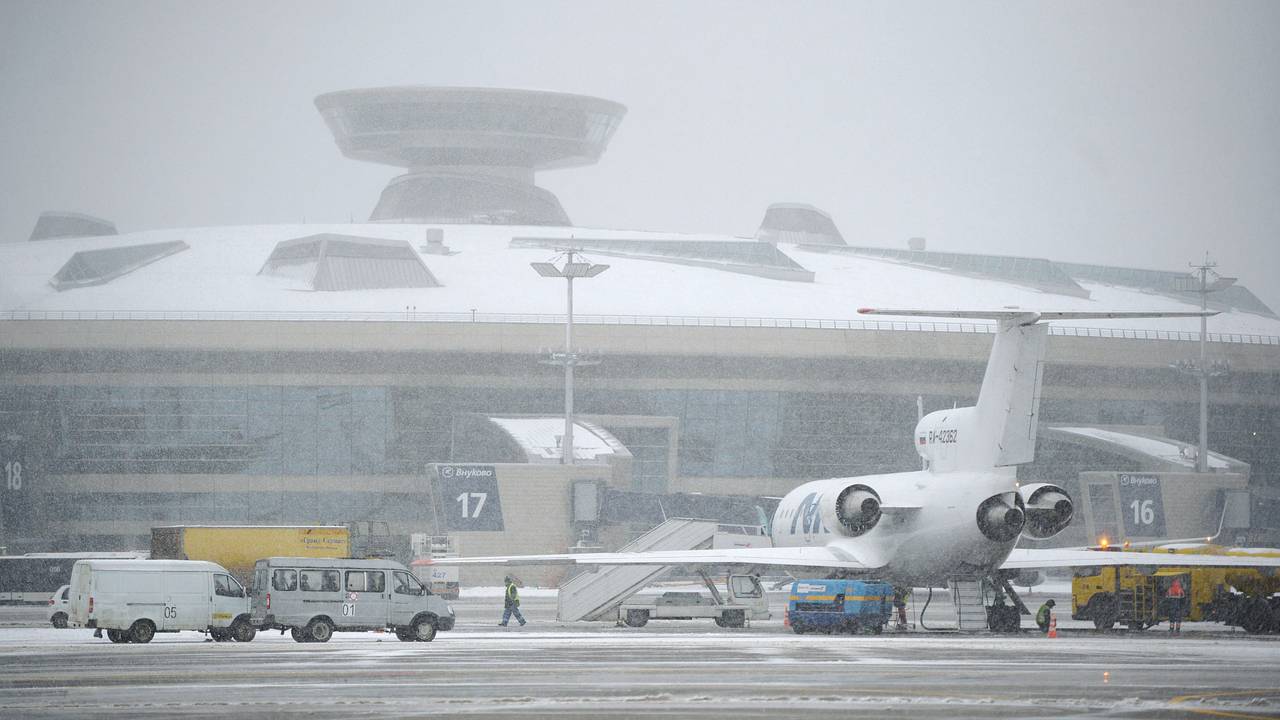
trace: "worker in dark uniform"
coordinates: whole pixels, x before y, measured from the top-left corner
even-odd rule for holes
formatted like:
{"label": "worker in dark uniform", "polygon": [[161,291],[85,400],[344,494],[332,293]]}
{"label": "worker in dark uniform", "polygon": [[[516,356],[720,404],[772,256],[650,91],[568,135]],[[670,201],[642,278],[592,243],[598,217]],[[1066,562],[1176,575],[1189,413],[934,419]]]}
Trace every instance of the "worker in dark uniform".
{"label": "worker in dark uniform", "polygon": [[525,626],[526,622],[519,609],[520,602],[516,582],[514,577],[507,575],[505,579],[504,612],[500,626],[504,627],[508,625],[509,620],[512,615],[516,618],[521,626]]}
{"label": "worker in dark uniform", "polygon": [[908,626],[906,613],[907,601],[911,593],[911,588],[895,588],[893,602],[897,617],[896,626],[898,630],[906,630]]}
{"label": "worker in dark uniform", "polygon": [[1042,633],[1048,633],[1050,627],[1051,619],[1052,609],[1056,604],[1054,600],[1050,598],[1040,607],[1036,615],[1036,623]]}
{"label": "worker in dark uniform", "polygon": [[1170,627],[1169,631],[1176,635],[1180,635],[1182,621],[1186,611],[1186,592],[1180,577],[1175,576],[1166,593]]}

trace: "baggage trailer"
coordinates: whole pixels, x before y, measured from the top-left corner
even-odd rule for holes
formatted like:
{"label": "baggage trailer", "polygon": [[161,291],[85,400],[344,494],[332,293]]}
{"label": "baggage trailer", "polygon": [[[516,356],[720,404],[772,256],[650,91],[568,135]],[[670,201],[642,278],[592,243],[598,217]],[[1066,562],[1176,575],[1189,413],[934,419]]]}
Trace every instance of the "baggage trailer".
{"label": "baggage trailer", "polygon": [[803,634],[809,632],[859,632],[880,634],[890,618],[893,608],[894,589],[888,583],[843,580],[811,579],[794,581],[788,599],[787,620],[796,634]]}
{"label": "baggage trailer", "polygon": [[324,558],[349,558],[352,548],[351,531],[345,526],[187,526],[152,527],[151,559],[202,560],[216,563],[226,568],[244,584],[249,584],[256,561],[262,558],[277,556],[294,556]]}
{"label": "baggage trailer", "polygon": [[697,592],[666,592],[651,601],[639,601],[623,603],[619,608],[619,619],[626,625],[632,627],[642,627],[651,619],[684,620],[699,618],[712,618],[718,627],[742,628],[752,619],[769,619],[770,615],[766,596],[758,577],[753,575],[729,575],[726,579],[727,594],[722,594],[714,582],[704,572],[698,572],[711,593],[709,597]]}

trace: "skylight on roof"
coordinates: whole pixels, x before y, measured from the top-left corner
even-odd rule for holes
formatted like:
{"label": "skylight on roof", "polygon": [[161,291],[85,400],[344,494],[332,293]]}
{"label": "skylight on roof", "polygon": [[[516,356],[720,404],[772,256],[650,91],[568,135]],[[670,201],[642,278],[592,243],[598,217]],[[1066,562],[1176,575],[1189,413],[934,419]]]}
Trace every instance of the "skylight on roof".
{"label": "skylight on roof", "polygon": [[[773,245],[750,240],[621,239],[575,238],[570,242],[576,248],[601,254],[699,266],[785,280],[813,282],[813,274]],[[512,248],[536,248],[559,249],[567,243],[564,238],[516,237],[511,242]]]}
{"label": "skylight on roof", "polygon": [[60,269],[49,282],[58,291],[107,283],[114,279],[165,257],[189,249],[186,242],[178,240],[173,241],[76,252]]}
{"label": "skylight on roof", "polygon": [[407,241],[332,234],[320,234],[279,242],[258,274],[300,279],[315,291],[341,291],[375,289],[437,287],[441,285]]}

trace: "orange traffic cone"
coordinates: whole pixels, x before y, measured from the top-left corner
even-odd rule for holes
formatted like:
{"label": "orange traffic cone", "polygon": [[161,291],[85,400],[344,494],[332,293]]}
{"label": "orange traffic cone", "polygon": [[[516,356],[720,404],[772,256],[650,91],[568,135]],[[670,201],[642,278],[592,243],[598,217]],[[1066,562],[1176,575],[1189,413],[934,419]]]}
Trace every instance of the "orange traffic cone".
{"label": "orange traffic cone", "polygon": [[1050,616],[1049,629],[1047,635],[1048,638],[1057,638],[1056,619],[1056,614],[1051,613]]}

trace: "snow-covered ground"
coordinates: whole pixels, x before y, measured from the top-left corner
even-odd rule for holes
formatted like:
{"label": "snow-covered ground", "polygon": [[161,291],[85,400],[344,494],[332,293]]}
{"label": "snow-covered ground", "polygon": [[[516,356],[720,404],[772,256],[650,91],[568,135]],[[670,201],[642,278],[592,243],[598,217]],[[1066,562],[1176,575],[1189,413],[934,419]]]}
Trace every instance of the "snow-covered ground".
{"label": "snow-covered ground", "polygon": [[600,623],[554,623],[555,593],[525,588],[523,605],[531,624],[525,628],[495,628],[501,601],[490,591],[469,592],[457,602],[459,626],[430,643],[402,643],[386,633],[339,634],[327,644],[300,644],[271,631],[246,644],[205,642],[198,632],[158,637],[149,645],[113,645],[85,630],[0,628],[0,717],[293,717],[518,716],[525,718],[605,717],[800,717],[815,713],[906,717],[1184,717],[1196,713],[1263,718],[1280,712],[1280,638],[1256,638],[1225,632],[1190,632],[1178,639],[1157,630],[1140,635],[1067,629],[1057,640],[1029,632],[1015,637],[914,632],[879,636],[796,636],[775,619],[740,630],[718,629],[708,622],[655,622],[637,630]]}

